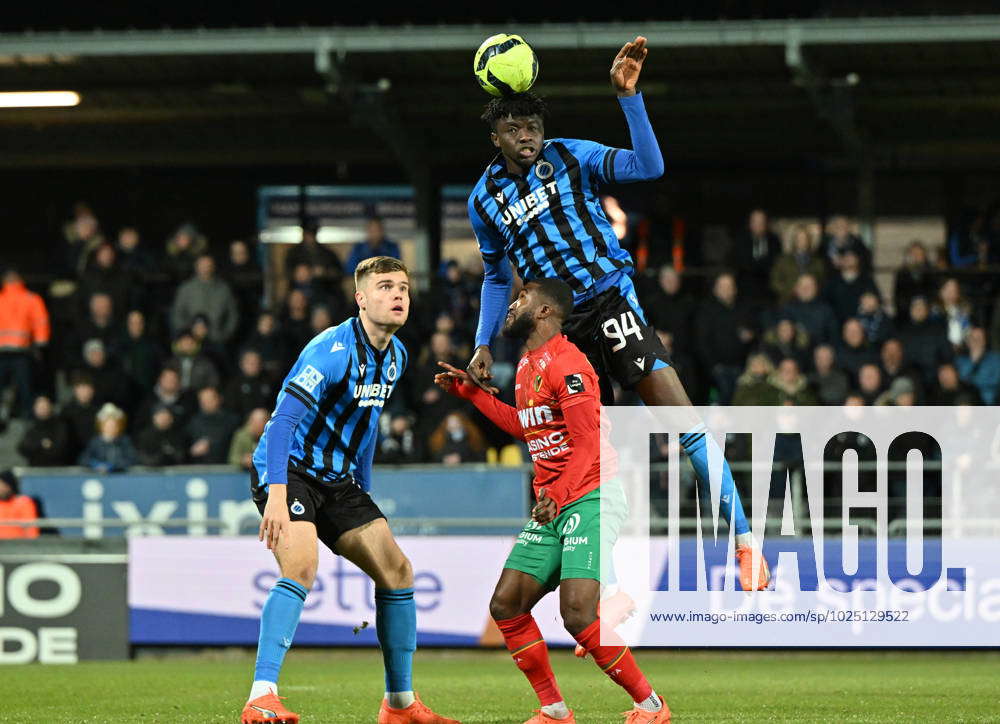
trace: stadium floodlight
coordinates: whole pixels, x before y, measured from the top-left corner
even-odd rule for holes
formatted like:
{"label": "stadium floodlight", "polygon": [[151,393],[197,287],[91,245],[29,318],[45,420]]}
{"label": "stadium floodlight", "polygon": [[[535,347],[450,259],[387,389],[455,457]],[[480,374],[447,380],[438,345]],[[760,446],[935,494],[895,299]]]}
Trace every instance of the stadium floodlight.
{"label": "stadium floodlight", "polygon": [[24,91],[22,92],[0,92],[0,108],[64,107],[72,107],[78,105],[81,99],[80,95],[73,91]]}

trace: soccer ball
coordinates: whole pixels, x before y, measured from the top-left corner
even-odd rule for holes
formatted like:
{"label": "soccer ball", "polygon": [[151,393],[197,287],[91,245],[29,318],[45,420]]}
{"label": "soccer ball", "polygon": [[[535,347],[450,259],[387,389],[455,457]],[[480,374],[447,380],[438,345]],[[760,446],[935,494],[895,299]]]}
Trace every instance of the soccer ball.
{"label": "soccer ball", "polygon": [[481,44],[474,57],[474,73],[481,87],[493,96],[499,96],[527,91],[533,85],[538,73],[538,61],[531,47],[518,35],[498,34],[488,38]]}

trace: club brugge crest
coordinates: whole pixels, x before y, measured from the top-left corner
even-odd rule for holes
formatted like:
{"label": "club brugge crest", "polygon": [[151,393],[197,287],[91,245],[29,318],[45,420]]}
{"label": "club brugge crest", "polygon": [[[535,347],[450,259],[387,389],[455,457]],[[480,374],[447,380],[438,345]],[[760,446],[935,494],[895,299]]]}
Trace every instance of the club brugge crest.
{"label": "club brugge crest", "polygon": [[290,507],[290,512],[296,515],[301,515],[305,512],[305,508],[302,502],[297,499],[295,499],[293,503]]}
{"label": "club brugge crest", "polygon": [[391,362],[386,372],[386,377],[389,382],[394,382],[398,375],[398,370],[395,362]]}
{"label": "club brugge crest", "polygon": [[543,160],[535,165],[534,171],[536,176],[541,180],[546,180],[552,176],[554,172],[554,167],[550,162]]}

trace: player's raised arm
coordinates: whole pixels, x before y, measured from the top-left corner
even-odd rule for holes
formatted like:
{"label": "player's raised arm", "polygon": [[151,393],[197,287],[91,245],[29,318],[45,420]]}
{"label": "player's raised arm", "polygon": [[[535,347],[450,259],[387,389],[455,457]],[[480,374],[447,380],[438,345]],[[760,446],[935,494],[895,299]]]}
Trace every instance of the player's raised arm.
{"label": "player's raised arm", "polygon": [[492,378],[491,370],[493,362],[490,345],[499,330],[509,302],[513,277],[510,265],[503,253],[503,243],[483,220],[474,197],[469,203],[469,217],[484,260],[484,277],[481,293],[480,314],[476,334],[476,349],[467,369],[472,382],[488,392],[491,388],[487,384]]}
{"label": "player's raised arm", "polygon": [[607,158],[608,166],[601,171],[607,182],[624,182],[656,179],[664,173],[663,158],[644,106],[642,95],[637,89],[637,83],[648,52],[645,38],[639,35],[635,40],[624,45],[613,61],[610,73],[611,83],[618,96],[620,105],[625,113],[633,146],[632,150],[616,150]]}

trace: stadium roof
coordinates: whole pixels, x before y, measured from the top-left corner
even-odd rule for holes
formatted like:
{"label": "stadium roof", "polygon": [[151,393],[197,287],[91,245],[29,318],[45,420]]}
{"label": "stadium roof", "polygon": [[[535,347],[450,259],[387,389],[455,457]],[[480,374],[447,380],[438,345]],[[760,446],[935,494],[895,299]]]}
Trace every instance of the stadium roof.
{"label": "stadium roof", "polygon": [[[390,169],[402,163],[433,165],[444,179],[464,178],[491,155],[487,137],[477,115],[486,98],[472,80],[471,55],[483,37],[502,28],[475,25],[30,33],[0,35],[1,90],[68,89],[81,92],[84,101],[77,108],[5,111],[0,118],[6,149],[0,161],[6,167],[89,165],[362,165]],[[865,157],[881,165],[928,168],[991,168],[1000,162],[996,120],[1000,99],[1000,16],[640,23],[518,24],[516,29],[535,47],[542,67],[537,89],[551,100],[550,135],[578,135],[624,144],[624,125],[607,82],[607,70],[615,49],[636,34],[648,35],[651,49],[641,86],[669,159],[676,164],[722,166],[738,164],[848,166]]]}

